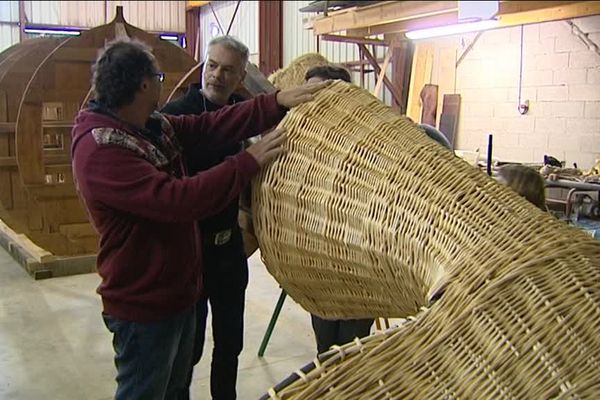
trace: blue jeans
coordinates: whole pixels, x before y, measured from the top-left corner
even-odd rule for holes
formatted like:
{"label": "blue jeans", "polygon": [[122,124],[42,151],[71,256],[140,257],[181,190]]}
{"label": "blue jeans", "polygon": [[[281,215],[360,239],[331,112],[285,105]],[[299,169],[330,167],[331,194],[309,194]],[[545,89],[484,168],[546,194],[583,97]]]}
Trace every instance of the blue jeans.
{"label": "blue jeans", "polygon": [[137,399],[152,400],[173,400],[185,398],[188,392],[187,374],[192,365],[192,353],[196,328],[195,307],[191,307],[183,312],[157,322],[147,323],[142,323],[120,320],[103,313],[103,318],[106,326],[113,335],[113,345],[115,352],[115,363],[117,370],[117,383],[116,400],[133,400]]}

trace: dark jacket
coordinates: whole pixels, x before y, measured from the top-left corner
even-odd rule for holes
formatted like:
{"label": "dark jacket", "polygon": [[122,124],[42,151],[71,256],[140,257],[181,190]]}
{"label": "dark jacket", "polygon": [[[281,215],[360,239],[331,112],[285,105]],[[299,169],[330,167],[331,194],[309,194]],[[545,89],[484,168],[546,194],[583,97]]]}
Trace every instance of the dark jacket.
{"label": "dark jacket", "polygon": [[108,115],[88,110],[79,113],[73,131],[72,155],[74,176],[78,190],[87,208],[91,221],[101,236],[96,267],[103,280],[98,289],[103,301],[104,312],[119,319],[143,322],[159,320],[192,306],[199,299],[202,282],[202,260],[200,236],[194,222],[219,212],[237,196],[259,170],[256,160],[247,152],[241,152],[210,170],[187,178],[177,143],[183,148],[198,147],[222,149],[274,126],[286,113],[278,106],[275,95],[267,95],[210,113],[204,113],[199,116],[162,116],[156,112],[156,118],[149,121],[150,130],[138,130]]}
{"label": "dark jacket", "polygon": [[[183,150],[184,162],[191,177],[199,172],[207,170],[222,162],[225,158],[239,153],[242,149],[242,144],[240,142],[218,149],[194,148],[188,148]],[[179,98],[166,104],[161,110],[162,113],[176,115],[200,114],[209,111],[215,111],[223,107],[210,101],[201,91],[201,84],[193,84],[188,87],[187,93]],[[236,196],[220,213],[199,222],[201,229],[207,236],[228,229],[234,229],[238,227],[239,200]],[[229,100],[229,105],[244,102],[244,99],[234,94]]]}

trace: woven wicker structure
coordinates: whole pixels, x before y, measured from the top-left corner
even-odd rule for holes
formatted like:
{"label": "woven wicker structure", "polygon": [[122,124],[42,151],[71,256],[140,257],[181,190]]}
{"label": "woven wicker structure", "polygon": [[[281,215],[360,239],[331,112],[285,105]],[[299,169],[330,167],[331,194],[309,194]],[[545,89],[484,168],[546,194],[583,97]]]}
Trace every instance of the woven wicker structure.
{"label": "woven wicker structure", "polygon": [[295,59],[286,67],[273,72],[268,79],[275,86],[280,89],[284,89],[301,85],[304,83],[305,74],[310,68],[330,64],[326,58],[317,53],[308,53]]}
{"label": "woven wicker structure", "polygon": [[600,398],[600,243],[548,215],[431,140],[408,119],[397,115],[364,90],[338,81],[317,95],[316,100],[294,109],[281,123],[288,129],[287,152],[262,173],[254,185],[254,221],[264,263],[290,296],[309,311],[324,317],[343,318],[416,315],[438,288],[445,287],[444,296],[411,322],[371,340],[352,356],[322,366],[270,397],[302,399],[482,399]]}

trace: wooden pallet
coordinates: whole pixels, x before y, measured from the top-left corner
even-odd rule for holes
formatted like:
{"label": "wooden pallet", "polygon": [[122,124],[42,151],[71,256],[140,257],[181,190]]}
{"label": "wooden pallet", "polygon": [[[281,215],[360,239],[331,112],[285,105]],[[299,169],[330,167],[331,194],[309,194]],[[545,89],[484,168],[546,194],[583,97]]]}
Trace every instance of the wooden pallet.
{"label": "wooden pallet", "polygon": [[54,277],[86,273],[96,272],[96,255],[92,254],[88,255],[68,256],[56,256],[33,243],[26,235],[15,232],[0,219],[0,245],[36,280]]}

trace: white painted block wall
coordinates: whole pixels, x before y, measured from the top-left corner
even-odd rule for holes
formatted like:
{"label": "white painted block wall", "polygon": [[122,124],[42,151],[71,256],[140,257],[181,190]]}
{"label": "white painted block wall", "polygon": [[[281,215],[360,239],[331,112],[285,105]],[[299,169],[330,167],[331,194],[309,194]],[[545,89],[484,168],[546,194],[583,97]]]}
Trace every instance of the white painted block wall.
{"label": "white painted block wall", "polygon": [[[522,100],[530,100],[530,111],[525,115],[520,115],[517,108],[518,104],[519,71],[521,27],[513,27],[484,32],[453,74],[441,71],[453,64],[473,38],[474,34],[435,40],[431,39],[436,47],[432,83],[440,85],[440,108],[442,93],[461,93],[462,101],[457,142],[457,148],[472,150],[478,148],[485,151],[488,133],[494,134],[494,156],[504,160],[531,162],[541,162],[544,154],[551,154],[571,166],[575,161],[581,168],[589,168],[600,155],[600,56],[588,48],[573,34],[565,21],[559,21],[525,26],[523,30],[523,57]],[[600,15],[572,20],[600,46]],[[454,59],[443,61],[441,55],[455,52]]]}

